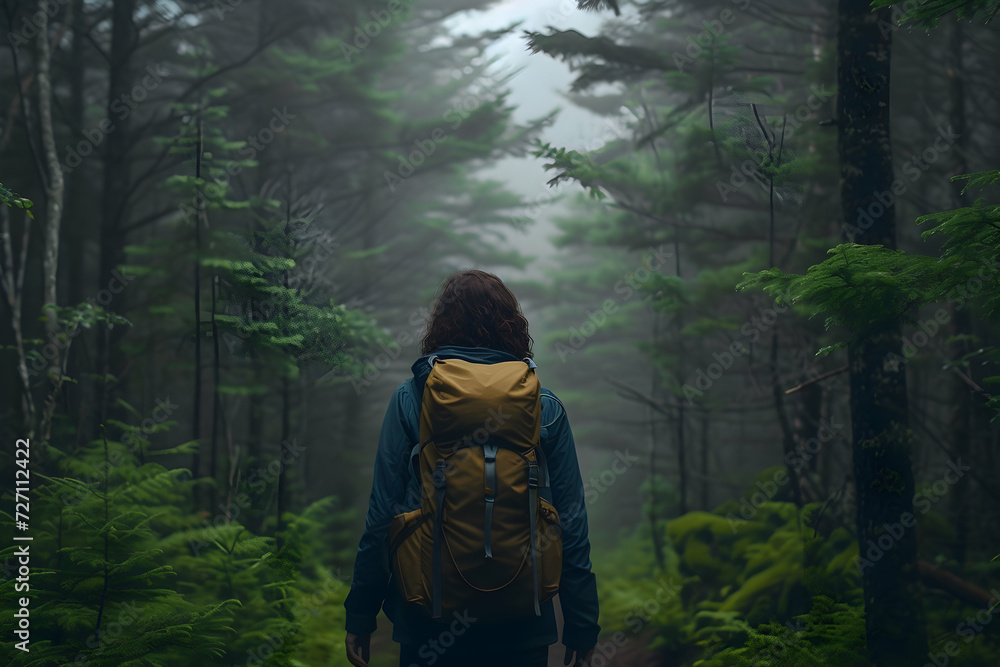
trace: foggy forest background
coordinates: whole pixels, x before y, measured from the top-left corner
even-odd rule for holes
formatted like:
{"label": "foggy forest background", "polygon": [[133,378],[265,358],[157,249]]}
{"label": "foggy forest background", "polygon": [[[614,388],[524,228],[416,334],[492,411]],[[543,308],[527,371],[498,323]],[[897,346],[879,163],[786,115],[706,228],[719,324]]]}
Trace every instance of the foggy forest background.
{"label": "foggy forest background", "polygon": [[[545,29],[498,23],[480,31],[455,27],[489,6],[464,0],[319,1],[2,0],[0,66],[1,486],[3,535],[30,534],[30,653],[18,649],[18,542],[0,543],[0,651],[10,665],[344,665],[344,602],[365,514],[378,431],[391,393],[409,374],[436,290],[447,275],[469,266],[495,272],[511,286],[528,315],[541,381],[565,402],[581,459],[603,630],[592,665],[995,665],[1000,659],[998,532],[997,307],[1000,303],[1000,112],[998,2],[757,0],[543,3]],[[535,92],[515,81],[553,63],[568,66],[567,85],[544,90],[560,104],[524,121]],[[575,149],[551,138],[574,108],[601,119],[601,130]],[[396,665],[389,622],[380,616],[371,665]],[[495,44],[513,39],[529,55],[523,73],[496,55]],[[529,195],[499,177],[501,167],[539,175]],[[16,492],[30,496],[30,526],[17,525]]]}

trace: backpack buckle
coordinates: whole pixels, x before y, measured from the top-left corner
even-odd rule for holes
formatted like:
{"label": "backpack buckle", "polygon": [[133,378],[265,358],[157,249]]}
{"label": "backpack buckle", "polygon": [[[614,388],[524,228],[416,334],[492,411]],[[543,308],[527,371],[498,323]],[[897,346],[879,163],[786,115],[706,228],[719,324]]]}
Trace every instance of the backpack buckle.
{"label": "backpack buckle", "polygon": [[538,488],[538,467],[537,463],[533,462],[529,462],[529,467],[528,484],[529,488]]}
{"label": "backpack buckle", "polygon": [[440,489],[445,487],[445,460],[438,460],[433,475],[434,487]]}

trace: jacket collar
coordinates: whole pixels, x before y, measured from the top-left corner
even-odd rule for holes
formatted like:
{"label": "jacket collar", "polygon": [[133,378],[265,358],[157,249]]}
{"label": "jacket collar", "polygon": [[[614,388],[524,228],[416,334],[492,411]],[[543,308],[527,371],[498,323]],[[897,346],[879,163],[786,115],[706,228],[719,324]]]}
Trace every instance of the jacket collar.
{"label": "jacket collar", "polygon": [[450,345],[438,347],[434,352],[421,356],[412,364],[411,369],[413,373],[416,392],[417,397],[422,396],[425,381],[430,372],[431,367],[427,360],[436,355],[440,358],[456,358],[471,362],[489,364],[519,360],[516,356],[503,351],[482,347],[469,347]]}

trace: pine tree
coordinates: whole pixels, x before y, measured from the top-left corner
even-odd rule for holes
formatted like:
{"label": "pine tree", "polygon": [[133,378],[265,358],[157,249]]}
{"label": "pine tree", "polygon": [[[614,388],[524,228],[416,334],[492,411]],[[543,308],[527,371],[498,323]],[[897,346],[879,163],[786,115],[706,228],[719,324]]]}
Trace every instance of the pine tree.
{"label": "pine tree", "polygon": [[[15,591],[15,568],[7,570],[3,590],[4,603],[14,608],[17,599],[27,592],[31,617],[30,653],[16,650],[12,640],[0,644],[13,665],[66,664],[81,660],[94,665],[139,665],[151,659],[167,661],[170,656],[220,656],[230,637],[234,598],[196,606],[168,585],[175,573],[158,544],[164,529],[179,513],[178,502],[192,485],[187,470],[169,470],[154,462],[138,464],[138,458],[179,453],[187,446],[159,450],[143,449],[148,440],[136,436],[140,428],[123,424],[114,424],[124,435],[119,441],[106,434],[83,451],[63,452],[52,446],[61,474],[32,481],[32,515],[41,519],[30,524],[30,590]],[[5,638],[13,637],[14,619],[8,616],[4,623]],[[153,429],[142,429],[143,436],[169,429],[170,424],[165,422]],[[0,552],[10,564],[14,546]],[[13,529],[13,516],[3,513],[4,524]]]}

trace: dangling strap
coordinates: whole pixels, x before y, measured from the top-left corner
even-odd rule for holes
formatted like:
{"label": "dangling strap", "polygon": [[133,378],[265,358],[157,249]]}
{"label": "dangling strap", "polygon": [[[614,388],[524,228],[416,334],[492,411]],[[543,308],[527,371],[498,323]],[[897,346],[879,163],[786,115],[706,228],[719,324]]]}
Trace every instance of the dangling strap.
{"label": "dangling strap", "polygon": [[550,483],[547,460],[540,445],[535,448],[536,455],[540,471],[541,480],[539,486],[541,488],[549,488]]}
{"label": "dangling strap", "polygon": [[445,474],[445,460],[438,460],[434,472],[434,483],[436,490],[436,514],[433,530],[432,571],[432,590],[433,618],[440,618],[442,614],[442,535],[443,509],[446,485]]}
{"label": "dangling strap", "polygon": [[[420,479],[419,463],[418,458],[421,447],[421,443],[417,443],[411,448],[409,457],[410,467],[415,477],[419,480],[417,481],[423,483]],[[431,441],[430,437],[424,444],[425,445]]]}
{"label": "dangling strap", "polygon": [[485,492],[484,538],[485,548],[485,558],[492,558],[491,527],[492,516],[497,489],[496,456],[498,449],[497,444],[484,444]]}
{"label": "dangling strap", "polygon": [[538,467],[536,461],[529,461],[529,477],[528,481],[530,524],[530,544],[532,564],[533,592],[533,599],[535,616],[540,616],[538,567],[537,546],[537,534],[536,517],[537,509]]}

